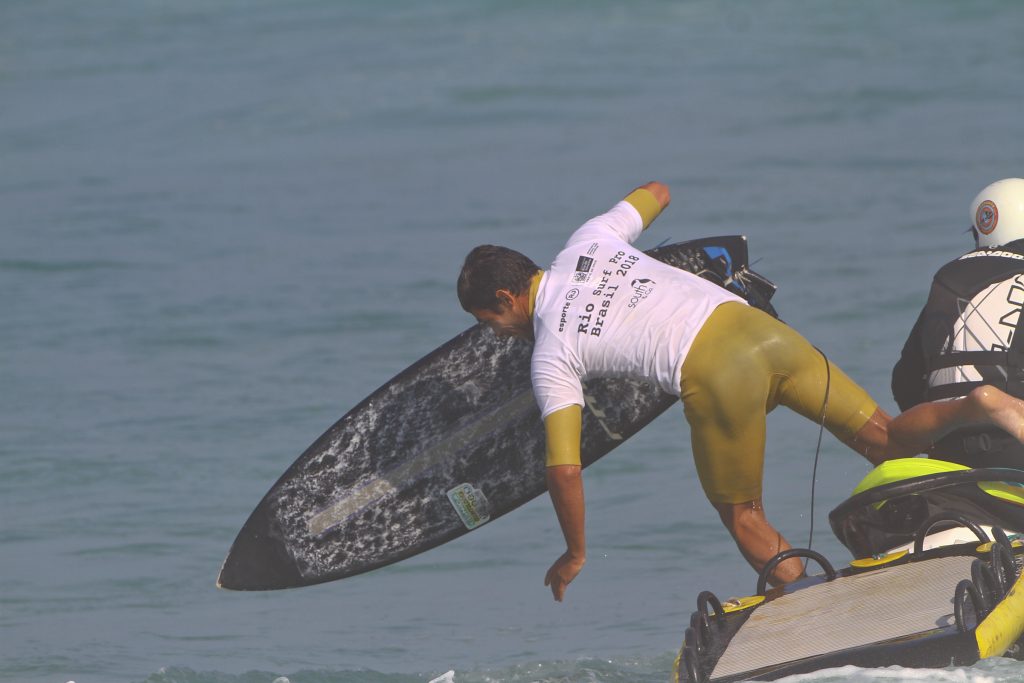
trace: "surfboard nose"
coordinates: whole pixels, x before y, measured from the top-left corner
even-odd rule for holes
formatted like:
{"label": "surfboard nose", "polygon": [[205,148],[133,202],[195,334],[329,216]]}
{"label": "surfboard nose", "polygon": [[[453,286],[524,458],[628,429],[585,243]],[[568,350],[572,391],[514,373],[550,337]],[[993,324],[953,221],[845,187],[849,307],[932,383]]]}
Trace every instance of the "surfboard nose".
{"label": "surfboard nose", "polygon": [[245,591],[252,590],[275,590],[303,585],[308,583],[302,576],[278,533],[273,531],[273,520],[262,504],[255,510],[234,541],[225,560],[217,580],[217,586],[224,589]]}

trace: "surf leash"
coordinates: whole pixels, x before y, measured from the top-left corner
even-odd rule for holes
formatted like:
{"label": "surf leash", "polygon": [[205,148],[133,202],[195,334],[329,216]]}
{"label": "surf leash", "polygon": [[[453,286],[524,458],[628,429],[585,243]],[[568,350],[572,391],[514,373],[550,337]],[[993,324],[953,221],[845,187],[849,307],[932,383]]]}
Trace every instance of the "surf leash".
{"label": "surf leash", "polygon": [[[814,519],[816,484],[816,474],[818,466],[829,397],[831,376],[829,359],[821,349],[815,346],[814,348],[820,353],[825,362],[826,370],[826,385],[819,422],[819,433],[813,462],[810,498],[810,510],[809,539],[807,545],[808,551],[812,548],[814,528]],[[805,574],[808,560],[805,558],[803,570]]]}

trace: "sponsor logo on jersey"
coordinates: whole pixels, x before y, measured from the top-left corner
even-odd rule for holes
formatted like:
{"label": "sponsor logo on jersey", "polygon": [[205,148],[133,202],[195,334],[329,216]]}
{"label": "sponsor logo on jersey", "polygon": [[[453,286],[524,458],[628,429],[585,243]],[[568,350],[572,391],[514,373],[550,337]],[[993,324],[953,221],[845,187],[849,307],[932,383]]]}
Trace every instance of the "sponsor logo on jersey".
{"label": "sponsor logo on jersey", "polygon": [[574,286],[566,292],[565,297],[566,300],[562,307],[559,319],[558,332],[563,332],[568,324],[568,314],[571,304],[570,302],[578,298],[580,294],[580,290]]}
{"label": "sponsor logo on jersey", "polygon": [[587,256],[580,256],[577,262],[576,268],[571,281],[578,284],[589,282],[594,266],[594,259]]}
{"label": "sponsor logo on jersey", "polygon": [[563,304],[559,320],[558,332],[562,332],[565,330],[568,320],[568,313],[571,303],[568,301]]}
{"label": "sponsor logo on jersey", "polygon": [[632,280],[630,285],[633,289],[633,293],[630,298],[628,308],[635,308],[639,302],[647,298],[654,290],[654,286],[656,282],[648,278],[637,278]]}

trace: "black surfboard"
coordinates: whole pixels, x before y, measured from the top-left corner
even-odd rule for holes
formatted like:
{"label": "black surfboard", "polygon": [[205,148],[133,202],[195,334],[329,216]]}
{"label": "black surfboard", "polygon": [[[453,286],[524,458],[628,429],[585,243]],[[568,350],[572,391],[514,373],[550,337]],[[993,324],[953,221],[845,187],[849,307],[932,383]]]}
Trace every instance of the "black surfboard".
{"label": "black surfboard", "polygon": [[[474,325],[400,373],[345,415],[302,454],[262,499],[234,541],[217,580],[220,587],[237,590],[270,590],[309,585],[344,578],[390,564],[450,541],[546,492],[544,430],[530,384],[530,342],[498,338],[483,325]],[[586,382],[581,449],[584,467],[611,451],[679,400],[648,383],[622,379],[594,379]],[[711,280],[775,315],[769,301],[776,287],[749,269],[745,236],[727,236],[670,245],[646,252],[658,259]]]}

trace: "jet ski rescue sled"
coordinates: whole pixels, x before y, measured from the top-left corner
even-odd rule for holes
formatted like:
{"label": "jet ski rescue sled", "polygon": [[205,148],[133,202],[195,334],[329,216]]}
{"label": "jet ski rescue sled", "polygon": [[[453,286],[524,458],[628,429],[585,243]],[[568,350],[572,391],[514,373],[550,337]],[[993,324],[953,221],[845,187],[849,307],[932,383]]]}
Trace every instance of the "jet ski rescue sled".
{"label": "jet ski rescue sled", "polygon": [[[1024,532],[1024,471],[1007,469],[971,469],[939,461],[918,458],[886,462],[867,476],[851,497],[829,514],[832,527],[838,538],[859,558],[837,571],[820,553],[804,549],[788,549],[771,560],[760,574],[755,596],[719,601],[711,592],[700,593],[674,667],[674,682],[696,683],[765,680],[839,666],[880,667],[894,665],[921,668],[971,665],[984,657],[1003,656],[1024,659],[1024,542],[1017,532]],[[767,591],[767,580],[777,564],[792,557],[812,558],[825,573]]]}

